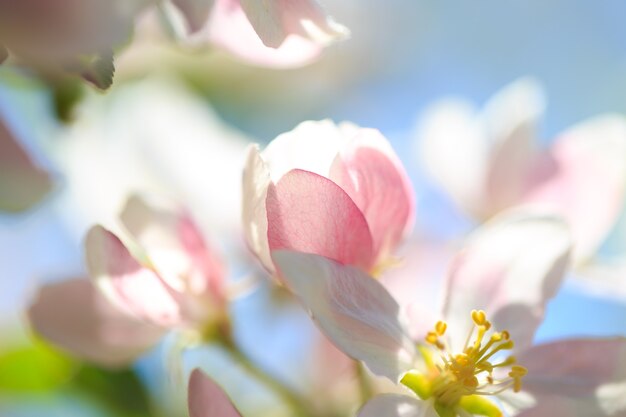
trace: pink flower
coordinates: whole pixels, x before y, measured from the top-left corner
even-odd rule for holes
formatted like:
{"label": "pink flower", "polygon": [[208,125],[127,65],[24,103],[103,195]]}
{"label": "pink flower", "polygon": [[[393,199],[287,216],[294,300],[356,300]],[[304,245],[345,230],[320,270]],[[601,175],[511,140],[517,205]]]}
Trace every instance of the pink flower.
{"label": "pink flower", "polygon": [[223,389],[208,377],[200,370],[196,368],[192,373],[189,380],[188,389],[188,405],[190,417],[242,417],[234,406]]}
{"label": "pink flower", "polygon": [[[404,395],[385,394],[372,398],[359,412],[360,417],[398,416],[465,417],[473,415],[492,417],[506,415],[541,416],[620,416],[625,414],[626,368],[621,364],[626,353],[626,340],[621,338],[564,340],[531,347],[534,334],[543,317],[546,303],[557,291],[567,264],[571,245],[569,233],[563,223],[555,218],[510,214],[494,220],[475,233],[454,260],[445,288],[444,298],[440,311],[423,312],[419,306],[401,307],[380,283],[359,270],[318,255],[281,250],[271,253],[284,280],[299,297],[321,329],[337,346],[355,359],[363,361],[373,373],[386,377],[408,389]],[[427,286],[429,278],[417,276],[413,278]]]}
{"label": "pink flower", "polygon": [[243,221],[248,245],[266,268],[273,273],[275,269],[269,251],[285,249],[322,255],[344,264],[356,266],[366,271],[377,271],[389,262],[391,254],[413,223],[414,198],[408,178],[400,162],[387,141],[378,131],[345,124],[337,125],[327,121],[302,123],[292,131],[279,136],[261,153],[257,146],[250,146],[243,180]]}
{"label": "pink flower", "polygon": [[189,32],[189,42],[194,43],[204,43],[208,41],[246,61],[258,65],[274,67],[292,67],[305,64],[313,60],[320,53],[324,46],[336,40],[347,37],[349,33],[346,28],[338,24],[329,16],[324,11],[315,0],[273,0],[260,2],[256,0],[218,0],[211,2],[204,0],[173,0],[185,17]]}
{"label": "pink flower", "polygon": [[169,329],[189,329],[199,333],[224,319],[226,303],[223,266],[213,250],[206,245],[197,228],[184,210],[151,206],[135,196],[129,200],[120,217],[121,222],[129,236],[128,244],[123,243],[118,236],[100,226],[92,227],[85,240],[86,261],[91,281],[78,279],[44,285],[28,312],[31,324],[39,333],[54,343],[84,358],[112,366],[125,364],[150,347]]}
{"label": "pink flower", "polygon": [[540,87],[531,80],[521,79],[508,86],[491,98],[480,113],[464,102],[447,101],[433,107],[425,116],[420,131],[422,160],[429,174],[450,196],[459,207],[481,221],[487,219],[505,209],[520,205],[540,207],[563,216],[571,227],[575,242],[574,258],[577,262],[590,258],[613,227],[621,211],[626,191],[626,165],[623,160],[626,149],[626,121],[619,115],[598,116],[574,126],[559,135],[549,149],[538,149],[537,126],[544,107],[544,98]]}

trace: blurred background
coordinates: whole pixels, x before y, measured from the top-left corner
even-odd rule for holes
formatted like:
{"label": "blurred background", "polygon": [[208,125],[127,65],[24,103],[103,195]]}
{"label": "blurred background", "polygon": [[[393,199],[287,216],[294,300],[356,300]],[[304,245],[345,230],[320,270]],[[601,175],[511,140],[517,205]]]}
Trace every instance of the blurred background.
{"label": "blurred background", "polygon": [[[256,268],[247,254],[239,226],[240,182],[246,144],[253,142],[265,143],[304,120],[329,118],[379,129],[392,143],[411,176],[418,199],[416,235],[457,240],[476,226],[425,174],[420,162],[418,133],[426,110],[433,104],[453,95],[480,107],[501,88],[521,77],[533,77],[545,90],[546,110],[538,130],[542,145],[548,146],[556,135],[573,124],[602,113],[626,113],[626,3],[618,0],[573,3],[565,0],[522,2],[486,0],[481,2],[378,0],[324,0],[323,5],[336,20],[351,29],[351,38],[327,48],[316,62],[301,68],[278,70],[250,66],[216,49],[195,52],[185,51],[140,26],[132,43],[117,55],[114,85],[105,93],[88,86],[52,88],[13,66],[0,66],[0,128],[18,141],[23,150],[0,144],[0,324],[0,416],[120,416],[185,415],[181,388],[167,378],[162,359],[169,340],[139,361],[133,370],[109,371],[78,362],[32,338],[22,315],[39,283],[85,275],[82,250],[83,233],[94,223],[110,224],[131,192],[161,193],[183,201],[228,261],[230,279],[237,281]],[[313,330],[306,315],[291,303],[281,301],[264,283],[260,289],[232,303],[236,334],[245,350],[271,372],[305,390],[302,363],[308,363]],[[583,281],[569,281],[550,305],[546,320],[536,337],[542,341],[570,336],[626,335],[626,284],[620,283],[620,268],[603,268],[606,282],[593,292]],[[185,370],[199,364],[213,371],[236,398],[243,398],[242,412],[257,416],[274,401],[255,383],[243,383],[225,355],[207,346],[186,353]],[[626,211],[596,256],[608,265],[619,264],[626,255]]]}

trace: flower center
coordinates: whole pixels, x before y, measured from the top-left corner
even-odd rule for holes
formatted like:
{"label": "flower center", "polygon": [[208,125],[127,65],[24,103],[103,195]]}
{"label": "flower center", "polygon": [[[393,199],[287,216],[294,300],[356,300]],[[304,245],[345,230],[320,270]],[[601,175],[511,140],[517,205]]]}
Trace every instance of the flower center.
{"label": "flower center", "polygon": [[[428,371],[424,373],[413,370],[403,376],[401,383],[412,390],[423,399],[433,398],[436,409],[441,417],[456,416],[455,407],[460,407],[475,414],[489,416],[501,416],[499,409],[493,403],[479,396],[492,396],[511,388],[516,392],[520,391],[522,384],[522,378],[527,372],[526,368],[516,365],[516,357],[509,355],[499,361],[494,361],[494,356],[500,352],[510,350],[514,347],[514,342],[510,338],[509,332],[505,330],[498,332],[492,330],[491,322],[487,320],[485,312],[475,310],[470,313],[473,324],[462,351],[457,353],[451,352],[444,338],[447,328],[447,323],[442,321],[437,322],[433,330],[425,336],[426,345],[418,347],[424,358]],[[493,376],[497,368],[508,369],[507,377],[499,379]]]}

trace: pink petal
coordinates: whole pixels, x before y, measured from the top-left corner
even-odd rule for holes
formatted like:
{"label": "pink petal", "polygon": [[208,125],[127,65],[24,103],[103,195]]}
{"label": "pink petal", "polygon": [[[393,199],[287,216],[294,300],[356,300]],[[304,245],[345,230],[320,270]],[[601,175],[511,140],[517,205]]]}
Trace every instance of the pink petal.
{"label": "pink petal", "polygon": [[289,251],[272,251],[272,256],[283,279],[308,310],[324,334],[341,350],[355,359],[363,361],[375,374],[388,377],[395,382],[414,365],[415,349],[413,343],[406,335],[398,317],[400,313],[398,304],[382,285],[358,269],[340,264],[321,256]]}
{"label": "pink petal", "polygon": [[192,373],[189,380],[188,391],[188,405],[190,417],[241,417],[240,413],[236,409],[223,389],[208,377],[200,370],[196,368]]}
{"label": "pink petal", "polygon": [[272,0],[261,3],[254,0],[239,0],[242,8],[254,29],[264,44],[269,47],[276,48],[280,47],[289,35],[297,35],[323,45],[333,40],[346,37],[348,33],[346,28],[336,23],[326,14],[315,0]]}
{"label": "pink petal", "polygon": [[346,193],[338,186],[328,179],[308,171],[292,170],[281,178],[277,184],[269,187],[266,202],[269,246],[271,250],[286,249],[321,255],[345,264],[354,265],[366,270],[372,267],[375,260],[372,249],[372,240],[367,223],[362,213]]}
{"label": "pink petal", "polygon": [[622,210],[626,187],[626,165],[623,157],[626,153],[626,123],[621,116],[605,116],[595,118],[576,126],[564,133],[553,146],[549,154],[539,161],[523,202],[548,208],[564,216],[571,226],[575,243],[575,259],[580,260],[588,259],[596,250],[613,227]]}
{"label": "pink petal", "polygon": [[28,318],[32,327],[46,339],[64,349],[84,359],[113,367],[127,365],[158,342],[164,331],[158,327],[142,322],[114,307],[91,282],[85,279],[75,279],[57,283],[48,284],[39,289],[37,296],[28,310]]}
{"label": "pink petal", "polygon": [[266,67],[285,68],[297,67],[311,63],[321,52],[322,46],[310,40],[295,34],[290,34],[278,48],[274,48],[264,45],[252,26],[238,0],[216,0],[208,22],[203,30],[195,33],[190,38],[190,42],[196,44],[206,43],[208,41],[232,54],[248,63]]}
{"label": "pink petal", "polygon": [[20,145],[18,140],[4,122],[0,119],[0,210],[13,212],[25,210],[37,203],[52,189],[52,183],[47,173],[38,167],[31,159],[27,153]]}
{"label": "pink petal", "polygon": [[358,412],[357,417],[438,417],[437,413],[434,409],[431,404],[424,401],[420,401],[407,395],[387,394],[382,394],[374,397],[365,404]]}
{"label": "pink petal", "polygon": [[508,330],[517,347],[529,345],[532,341],[535,330],[542,320],[546,303],[555,294],[561,283],[569,258],[571,243],[568,229],[558,218],[543,216],[534,216],[521,213],[507,213],[486,224],[470,237],[465,247],[454,259],[448,280],[447,293],[443,312],[455,347],[461,348],[472,324],[470,314],[473,309],[483,309],[498,331]]}
{"label": "pink petal", "polygon": [[222,302],[224,298],[224,274],[223,265],[213,249],[209,248],[189,214],[183,209],[153,202],[149,203],[138,196],[133,196],[127,202],[120,216],[120,220],[131,235],[147,254],[161,277],[166,281],[168,285],[178,292],[207,297],[209,301],[216,303]]}
{"label": "pink petal", "polygon": [[[415,207],[414,195],[410,181],[401,163],[390,147],[386,139],[378,131],[371,129],[361,129],[334,164],[330,176],[354,201],[366,218],[373,238],[374,250],[380,260],[384,260],[401,240],[413,224]],[[366,146],[371,142],[374,146]]]}
{"label": "pink petal", "polygon": [[518,362],[528,369],[528,374],[524,379],[524,390],[540,397],[553,395],[577,398],[595,396],[603,385],[622,382],[622,395],[626,395],[626,367],[623,363],[626,359],[626,338],[613,338],[611,339],[580,339],[560,341],[535,346],[523,352],[518,355]]}
{"label": "pink petal", "polygon": [[100,226],[95,226],[89,232],[85,241],[85,248],[87,265],[90,275],[95,281],[118,307],[143,319],[164,326],[173,326],[182,322],[183,318],[180,305],[173,292],[160,278],[153,270],[139,264],[120,240],[112,233]]}

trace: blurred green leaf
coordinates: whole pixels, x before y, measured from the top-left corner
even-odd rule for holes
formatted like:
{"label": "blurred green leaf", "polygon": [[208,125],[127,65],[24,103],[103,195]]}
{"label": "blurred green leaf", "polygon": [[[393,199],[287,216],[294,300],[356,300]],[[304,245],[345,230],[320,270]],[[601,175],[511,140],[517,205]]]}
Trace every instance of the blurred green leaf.
{"label": "blurred green leaf", "polygon": [[48,391],[59,387],[68,381],[76,368],[76,363],[54,351],[42,343],[35,342],[31,345],[18,347],[0,352],[0,391],[9,392],[19,392]]}
{"label": "blurred green leaf", "polygon": [[71,382],[71,388],[87,395],[92,399],[106,405],[116,416],[131,417],[145,417],[150,416],[150,402],[144,387],[133,370],[109,370],[90,365],[83,365]]}

